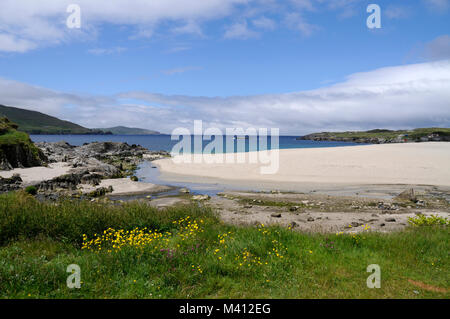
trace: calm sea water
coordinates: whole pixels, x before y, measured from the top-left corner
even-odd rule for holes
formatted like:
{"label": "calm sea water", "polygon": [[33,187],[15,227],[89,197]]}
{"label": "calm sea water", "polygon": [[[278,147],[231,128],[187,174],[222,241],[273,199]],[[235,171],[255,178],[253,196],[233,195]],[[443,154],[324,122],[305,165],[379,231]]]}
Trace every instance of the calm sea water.
{"label": "calm sea water", "polygon": [[[31,139],[35,142],[52,142],[65,141],[72,145],[78,146],[87,143],[96,141],[101,142],[105,141],[120,142],[125,142],[131,145],[134,144],[140,145],[148,149],[156,151],[162,150],[167,151],[171,151],[173,146],[179,141],[172,141],[170,135],[91,135],[31,135]],[[320,141],[296,140],[296,136],[279,136],[279,149],[305,148],[335,147],[357,145],[355,143]],[[250,149],[249,146],[249,140],[240,140],[241,142],[245,142],[245,148],[239,148],[239,151],[244,151],[265,149],[259,142],[257,147]],[[238,151],[238,140],[234,140],[234,151]],[[269,136],[266,149],[271,149],[271,141]],[[226,142],[224,136],[223,141],[224,153],[226,150]],[[211,142],[206,140],[202,142],[204,147]],[[193,140],[191,144],[193,145]]]}
{"label": "calm sea water", "polygon": [[[151,135],[147,136],[137,135],[31,135],[31,139],[35,142],[51,142],[64,141],[77,146],[87,143],[97,141],[102,141],[125,142],[131,145],[137,144],[154,151],[162,150],[171,151],[173,146],[179,141],[172,141],[170,135]],[[136,173],[140,181],[150,183],[178,187],[186,187],[194,194],[206,194],[213,196],[220,192],[227,190],[245,190],[245,188],[241,189],[235,186],[230,186],[219,184],[212,184],[166,181],[162,179],[159,171],[152,163],[144,161],[140,164]],[[317,141],[296,140],[296,136],[279,136],[279,149],[306,148],[337,147],[355,145],[355,143],[337,142]],[[134,196],[125,196],[121,199],[133,199],[141,197],[146,195],[138,195]],[[244,139],[239,141],[245,142],[245,151],[249,151],[249,141]],[[269,137],[267,143],[267,148],[271,150],[271,141]],[[237,142],[238,140],[234,140],[234,150],[238,151]],[[224,136],[223,143],[226,152],[226,140]],[[203,141],[204,148],[210,141]],[[265,149],[258,144],[257,149]],[[174,194],[178,194],[178,190],[173,190]],[[160,195],[165,196],[171,192]],[[241,147],[239,151],[244,150]]]}

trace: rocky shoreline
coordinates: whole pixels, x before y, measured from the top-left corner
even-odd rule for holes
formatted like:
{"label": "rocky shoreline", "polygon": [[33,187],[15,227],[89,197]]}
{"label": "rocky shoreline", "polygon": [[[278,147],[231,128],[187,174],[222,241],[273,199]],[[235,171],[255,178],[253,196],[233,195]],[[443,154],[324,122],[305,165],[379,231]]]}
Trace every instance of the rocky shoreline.
{"label": "rocky shoreline", "polygon": [[[450,136],[437,133],[420,136],[411,136],[407,134],[400,134],[393,136],[358,136],[358,132],[347,132],[346,135],[348,136],[338,136],[343,133],[337,133],[324,132],[320,133],[315,133],[295,138],[298,140],[326,141],[341,142],[347,142],[369,144],[403,143],[433,142],[450,142]],[[379,133],[375,130],[371,132],[362,132],[365,133],[373,133],[373,135],[380,133],[393,132],[388,130],[379,130]]]}
{"label": "rocky shoreline", "polygon": [[[115,179],[131,177],[134,182],[136,179],[133,175],[139,163],[144,160],[150,161],[170,156],[169,152],[163,151],[151,151],[139,145],[130,145],[120,142],[98,142],[86,143],[80,146],[73,146],[65,141],[51,143],[47,142],[36,143],[36,145],[46,158],[48,164],[55,163],[64,163],[67,173],[53,178],[32,183],[23,181],[19,174],[15,174],[8,178],[0,178],[0,192],[5,192],[28,187],[33,187],[37,193],[44,195],[53,196],[60,194],[76,196],[80,196],[83,185],[92,186],[98,186],[105,179]],[[97,197],[113,191],[112,187],[104,187],[102,188],[96,188],[87,195],[91,197]]]}

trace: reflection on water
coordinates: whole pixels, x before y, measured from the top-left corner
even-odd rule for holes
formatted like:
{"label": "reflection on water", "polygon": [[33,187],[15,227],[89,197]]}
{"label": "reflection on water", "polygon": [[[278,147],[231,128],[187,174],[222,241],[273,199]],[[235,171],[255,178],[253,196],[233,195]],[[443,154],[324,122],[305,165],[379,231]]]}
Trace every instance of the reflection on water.
{"label": "reflection on water", "polygon": [[[162,179],[158,168],[155,167],[152,163],[148,161],[143,161],[139,166],[136,172],[136,176],[138,177],[141,182],[153,183],[154,184],[169,186],[180,188],[188,188],[192,194],[203,194],[211,196],[217,195],[217,193],[222,192],[226,190],[249,190],[247,189],[234,186],[232,188],[222,184],[214,183],[216,184],[197,183],[181,182],[183,183],[176,182],[166,181]],[[160,195],[168,195],[167,191],[166,193]],[[178,194],[178,190],[176,190],[176,194]]]}

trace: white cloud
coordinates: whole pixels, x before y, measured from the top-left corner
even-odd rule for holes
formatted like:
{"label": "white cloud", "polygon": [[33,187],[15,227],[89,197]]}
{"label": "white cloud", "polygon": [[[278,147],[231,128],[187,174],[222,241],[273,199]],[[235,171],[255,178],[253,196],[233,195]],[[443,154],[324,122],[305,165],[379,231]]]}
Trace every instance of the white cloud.
{"label": "white cloud", "polygon": [[448,0],[423,0],[428,7],[433,10],[441,11],[445,11],[449,9],[450,7],[450,1]]}
{"label": "white cloud", "polygon": [[412,12],[410,7],[394,5],[388,5],[384,11],[384,14],[387,18],[392,19],[402,19],[407,18],[411,16]]}
{"label": "white cloud", "polygon": [[259,33],[251,30],[247,27],[247,22],[246,21],[242,22],[236,23],[227,28],[227,29],[224,35],[224,38],[229,39],[244,39],[255,38],[259,36]]}
{"label": "white cloud", "polygon": [[69,40],[74,34],[78,36],[95,33],[94,27],[103,23],[134,26],[137,30],[134,37],[151,36],[154,26],[163,21],[190,21],[187,26],[183,27],[178,31],[199,31],[194,29],[194,22],[219,18],[229,15],[237,4],[247,3],[252,0],[219,0],[197,1],[173,0],[94,0],[76,0],[81,9],[81,30],[68,29],[65,23],[69,15],[66,11],[67,6],[75,1],[71,0],[41,0],[37,1],[31,0],[1,0],[0,5],[0,32],[3,36],[0,43],[0,50],[12,52],[23,52],[41,46],[56,44]]}
{"label": "white cloud", "polygon": [[286,25],[290,28],[294,30],[300,31],[300,33],[304,36],[309,37],[315,32],[320,29],[318,26],[308,23],[304,17],[300,14],[295,12],[294,13],[290,13],[286,15],[285,20]]}
{"label": "white cloud", "polygon": [[433,40],[425,45],[424,54],[426,59],[431,60],[450,59],[450,36],[448,35],[442,35]]}
{"label": "white cloud", "polygon": [[188,72],[189,71],[198,70],[202,68],[192,66],[188,66],[186,67],[175,68],[173,69],[163,70],[162,73],[167,75],[171,75]]}
{"label": "white cloud", "polygon": [[258,18],[253,20],[252,22],[254,26],[258,28],[270,30],[274,30],[276,28],[276,24],[274,20],[268,18],[263,16],[263,17]]}
{"label": "white cloud", "polygon": [[30,41],[18,38],[12,35],[8,34],[1,34],[0,32],[0,51],[11,52],[18,52],[22,53],[27,51],[36,47],[36,44]]}
{"label": "white cloud", "polygon": [[123,52],[127,51],[127,48],[121,47],[116,47],[112,48],[96,48],[88,50],[87,52],[91,54],[98,55],[104,55],[119,54]]}
{"label": "white cloud", "polygon": [[185,24],[181,26],[176,27],[172,29],[173,32],[179,34],[193,34],[197,35],[202,36],[203,34],[201,27],[194,21],[190,20]]}
{"label": "white cloud", "polygon": [[383,68],[351,75],[344,82],[310,91],[280,94],[231,97],[204,97],[167,95],[144,92],[126,92],[116,96],[83,96],[54,91],[14,81],[0,79],[0,104],[29,108],[73,121],[88,127],[123,125],[153,129],[170,133],[173,128],[181,126],[191,128],[193,119],[202,119],[206,125],[213,125],[222,128],[237,126],[279,127],[282,133],[294,135],[327,130],[350,130],[380,128],[389,128],[394,129],[450,125],[450,60]]}

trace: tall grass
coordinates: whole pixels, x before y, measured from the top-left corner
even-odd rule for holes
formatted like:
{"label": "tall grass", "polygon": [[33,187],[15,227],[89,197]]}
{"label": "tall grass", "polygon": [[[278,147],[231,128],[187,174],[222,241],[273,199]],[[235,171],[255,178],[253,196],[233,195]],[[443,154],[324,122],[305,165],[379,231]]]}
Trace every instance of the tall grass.
{"label": "tall grass", "polygon": [[[448,298],[450,281],[449,262],[449,234],[447,226],[412,227],[402,232],[384,234],[368,232],[361,234],[357,241],[350,235],[328,234],[304,234],[285,228],[256,226],[240,227],[222,224],[211,210],[197,205],[160,210],[154,209],[144,204],[132,203],[115,206],[77,201],[64,201],[56,203],[41,203],[25,193],[13,193],[0,196],[0,296],[6,298],[268,298]],[[137,228],[143,232],[162,233],[164,240],[130,241],[119,249],[112,249],[111,237],[105,236],[94,249],[82,248],[86,242],[103,235],[106,229],[130,231]],[[77,263],[81,267],[82,289],[66,288],[66,266]],[[381,289],[369,289],[366,285],[367,274],[366,269],[369,264],[377,264],[381,266],[382,280]]]}
{"label": "tall grass", "polygon": [[33,197],[23,192],[14,192],[0,195],[0,246],[12,241],[21,238],[33,239],[37,236],[43,236],[56,240],[80,245],[82,239],[81,235],[85,234],[89,236],[102,232],[108,228],[124,229],[128,230],[136,227],[153,229],[163,231],[173,228],[172,221],[188,215],[195,217],[200,215],[215,220],[214,216],[210,210],[193,205],[180,208],[176,207],[162,211],[139,202],[134,202],[117,205],[112,204],[108,205],[76,200],[62,200],[54,203],[48,202],[39,202]]}

